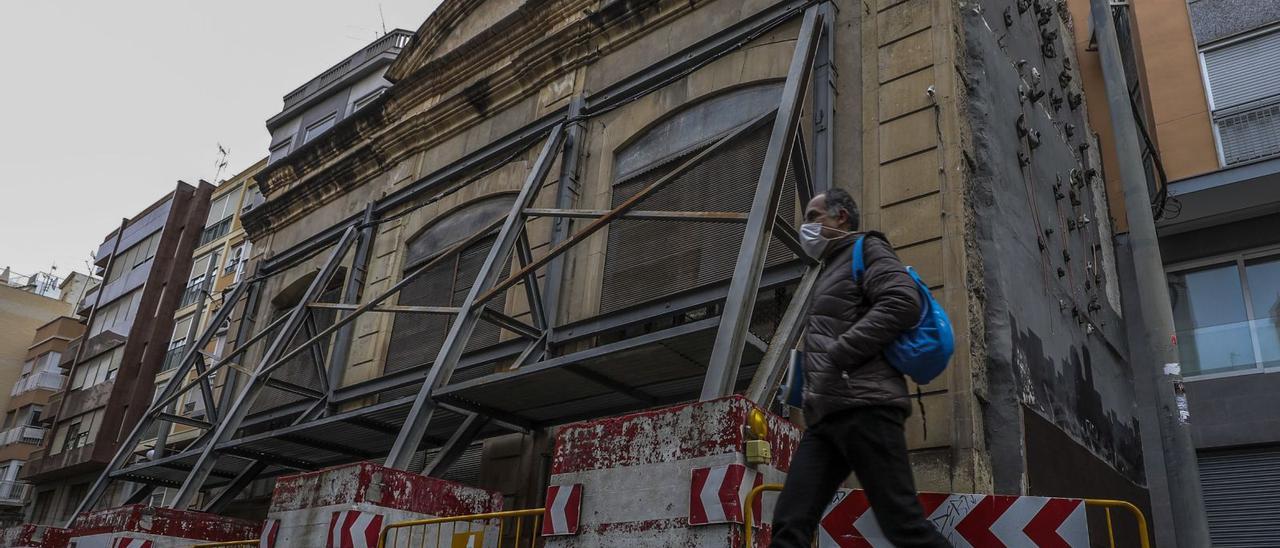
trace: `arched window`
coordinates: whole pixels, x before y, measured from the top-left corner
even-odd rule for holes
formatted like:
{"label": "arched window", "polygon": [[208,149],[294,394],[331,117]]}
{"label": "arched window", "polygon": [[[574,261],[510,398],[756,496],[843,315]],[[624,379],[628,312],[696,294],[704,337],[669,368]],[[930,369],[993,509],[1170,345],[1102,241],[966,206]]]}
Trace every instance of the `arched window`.
{"label": "arched window", "polygon": [[[610,224],[601,301],[601,312],[610,312],[730,278],[742,243],[743,223],[718,223],[621,219]],[[742,88],[701,101],[656,124],[615,152],[613,202],[615,207],[716,141],[775,108],[780,102],[781,83]],[[675,181],[636,205],[636,210],[683,211],[725,211],[749,213],[768,144],[771,127],[767,124],[743,135],[677,177]],[[794,222],[796,206],[793,170],[788,169],[778,213],[788,222]],[[769,248],[767,266],[777,265],[794,257],[780,242],[774,241]]]}
{"label": "arched window", "polygon": [[[435,265],[401,290],[398,301],[401,305],[424,306],[460,306],[465,299],[496,238],[496,232]],[[509,213],[515,198],[509,194],[478,201],[454,211],[426,228],[408,241],[404,269],[406,274],[439,255],[457,243],[473,236],[497,219]],[[454,317],[449,315],[399,313],[395,321],[384,372],[389,373],[432,363],[441,347]],[[481,320],[474,331],[466,350],[471,350],[498,343],[500,328]],[[500,311],[505,304],[505,293],[489,301],[485,306]],[[501,280],[508,275],[510,264],[503,263]]]}

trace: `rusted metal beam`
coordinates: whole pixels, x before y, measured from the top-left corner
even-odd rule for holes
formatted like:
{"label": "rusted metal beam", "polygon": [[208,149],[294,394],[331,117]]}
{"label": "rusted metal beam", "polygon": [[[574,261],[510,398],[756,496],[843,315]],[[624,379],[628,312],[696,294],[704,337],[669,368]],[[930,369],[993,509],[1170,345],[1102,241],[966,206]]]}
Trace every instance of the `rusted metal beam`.
{"label": "rusted metal beam", "polygon": [[[634,220],[691,221],[698,222],[722,222],[745,223],[748,217],[748,213],[720,211],[631,211],[620,215],[616,218]],[[524,211],[529,217],[554,217],[596,219],[610,214],[612,210],[563,209],[529,208]]]}

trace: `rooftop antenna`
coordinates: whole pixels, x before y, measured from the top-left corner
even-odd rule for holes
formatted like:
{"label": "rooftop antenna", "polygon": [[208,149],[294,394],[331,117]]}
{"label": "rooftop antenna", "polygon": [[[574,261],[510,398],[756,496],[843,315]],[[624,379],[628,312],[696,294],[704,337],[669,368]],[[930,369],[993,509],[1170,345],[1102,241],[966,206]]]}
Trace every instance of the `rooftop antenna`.
{"label": "rooftop antenna", "polygon": [[230,151],[219,143],[217,144],[218,152],[217,158],[215,162],[216,171],[213,180],[216,184],[219,181],[221,174],[227,165]]}
{"label": "rooftop antenna", "polygon": [[385,17],[383,13],[382,4],[379,2],[378,6],[381,23],[382,29],[382,35],[386,35],[387,33],[385,21]]}

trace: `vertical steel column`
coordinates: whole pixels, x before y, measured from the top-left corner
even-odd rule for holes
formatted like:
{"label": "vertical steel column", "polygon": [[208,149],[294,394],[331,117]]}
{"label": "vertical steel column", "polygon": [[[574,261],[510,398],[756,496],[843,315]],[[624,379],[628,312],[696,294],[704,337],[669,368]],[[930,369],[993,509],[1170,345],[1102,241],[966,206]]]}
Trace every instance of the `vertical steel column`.
{"label": "vertical steel column", "polygon": [[[579,94],[571,99],[567,116],[567,133],[561,157],[561,164],[555,205],[556,209],[567,209],[573,207],[579,190],[578,181],[578,173],[585,135],[585,121],[579,119],[584,106],[584,98]],[[547,267],[545,278],[544,309],[552,336],[548,337],[547,343],[549,350],[554,342],[554,331],[558,323],[560,308],[559,303],[564,282],[563,277],[565,256],[559,255],[551,260]],[[552,220],[553,226],[550,244],[550,248],[554,248],[568,238],[571,219],[557,216]]]}
{"label": "vertical steel column", "polygon": [[559,148],[565,137],[564,124],[560,123],[552,129],[537,159],[477,276],[460,308],[457,318],[452,324],[444,342],[416,397],[408,416],[387,457],[386,466],[406,471],[428,427],[435,408],[431,393],[434,389],[448,381],[479,319],[483,303],[477,303],[477,297],[494,285],[502,270],[499,261],[510,260],[525,220],[523,211],[532,204],[552,164],[552,156]]}
{"label": "vertical steel column", "polygon": [[[255,317],[262,291],[262,283],[255,282],[251,284],[248,296],[245,301],[241,314],[240,322],[238,326],[235,343],[238,347],[250,340],[253,327],[256,323]],[[218,409],[223,410],[228,408],[231,404],[233,396],[236,392],[236,387],[239,375],[239,371],[234,367],[227,367],[224,373],[224,379],[221,392],[219,396]],[[234,301],[228,300],[223,306],[234,306]],[[255,265],[255,277],[258,269]],[[249,282],[240,282],[244,285]],[[220,361],[223,356],[219,356]]]}
{"label": "vertical steel column", "polygon": [[[348,273],[341,302],[345,304],[357,304],[361,297],[366,279],[369,261],[373,250],[373,242],[376,228],[373,222],[374,203],[370,202],[366,208],[361,224],[359,238],[353,258],[351,268]],[[341,385],[344,372],[349,362],[349,355],[354,334],[355,324],[350,323],[340,328],[335,337],[328,369],[329,387],[327,391],[330,404],[326,409],[326,416],[334,410],[333,402],[334,390]],[[339,321],[349,315],[351,311],[338,311]]]}
{"label": "vertical steel column", "polygon": [[806,91],[814,62],[814,54],[821,36],[823,19],[818,6],[811,6],[806,11],[784,88],[777,118],[774,123],[744,236],[726,299],[701,394],[702,401],[732,394],[765,262],[788,160],[794,143],[803,105],[801,99]]}
{"label": "vertical steel column", "polygon": [[814,146],[814,155],[813,184],[818,194],[832,187],[834,168],[834,149],[833,128],[835,113],[835,101],[837,74],[835,66],[835,57],[834,32],[837,8],[832,2],[828,1],[817,6],[823,18],[821,24],[824,30],[821,36],[815,53],[812,102],[812,115]]}
{"label": "vertical steel column", "polygon": [[[199,339],[197,345],[186,351],[174,374],[166,384],[156,401],[133,427],[129,434],[121,443],[111,461],[103,470],[67,522],[65,526],[69,527],[78,515],[94,506],[105,491],[111,480],[110,474],[124,465],[158,412],[168,403],[168,399],[175,394],[183,384],[182,379],[192,365],[196,348],[205,346],[212,338],[214,329],[206,329]],[[236,303],[251,283],[241,281],[227,298],[228,303]],[[229,316],[232,306],[226,304],[215,316],[215,327]]]}
{"label": "vertical steel column", "polygon": [[172,508],[185,509],[190,506],[216,462],[215,447],[229,440],[239,428],[241,423],[265,386],[265,380],[270,377],[276,358],[301,328],[308,313],[308,305],[318,297],[333,276],[340,262],[356,236],[355,226],[348,228],[336,245],[331,255],[314,279],[298,303],[294,306],[280,332],[269,347],[248,379],[244,388],[216,427],[170,506]]}
{"label": "vertical steel column", "polygon": [[786,370],[789,351],[794,348],[805,326],[804,319],[820,269],[819,265],[812,265],[807,268],[790,301],[761,361],[756,370],[746,396],[757,404],[767,408],[770,404],[770,399],[776,392]]}

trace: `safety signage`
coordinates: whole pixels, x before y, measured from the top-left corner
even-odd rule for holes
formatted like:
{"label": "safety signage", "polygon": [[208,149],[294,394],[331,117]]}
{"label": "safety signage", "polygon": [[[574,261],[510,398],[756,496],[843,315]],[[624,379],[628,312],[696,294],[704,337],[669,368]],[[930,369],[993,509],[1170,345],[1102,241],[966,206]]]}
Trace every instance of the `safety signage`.
{"label": "safety signage", "polygon": [[327,548],[373,548],[377,546],[377,540],[383,524],[383,515],[353,510],[332,512],[328,532]]}
{"label": "safety signage", "polygon": [[[704,468],[695,468],[692,472],[690,495],[689,525],[702,525],[722,523],[744,523],[743,503],[751,489],[761,484],[762,478],[760,474],[742,464],[729,464],[720,466]],[[759,496],[753,503],[753,521],[756,526],[760,525],[761,507],[761,499]]]}
{"label": "safety signage", "polygon": [[547,501],[545,506],[542,532],[542,536],[574,535],[578,533],[582,500],[583,484],[574,484],[570,485],[557,485],[549,486],[547,494]]}
{"label": "safety signage", "polygon": [[260,537],[259,548],[275,548],[276,544],[276,539],[279,533],[280,525],[280,520],[275,518],[271,518],[266,520]]}
{"label": "safety signage", "polygon": [[[1023,496],[924,493],[919,496],[927,518],[957,548],[1019,548],[1023,547],[1084,548],[1089,546],[1084,500]],[[819,546],[823,548],[893,548],[884,536],[862,490],[840,490],[827,509],[820,523]]]}

